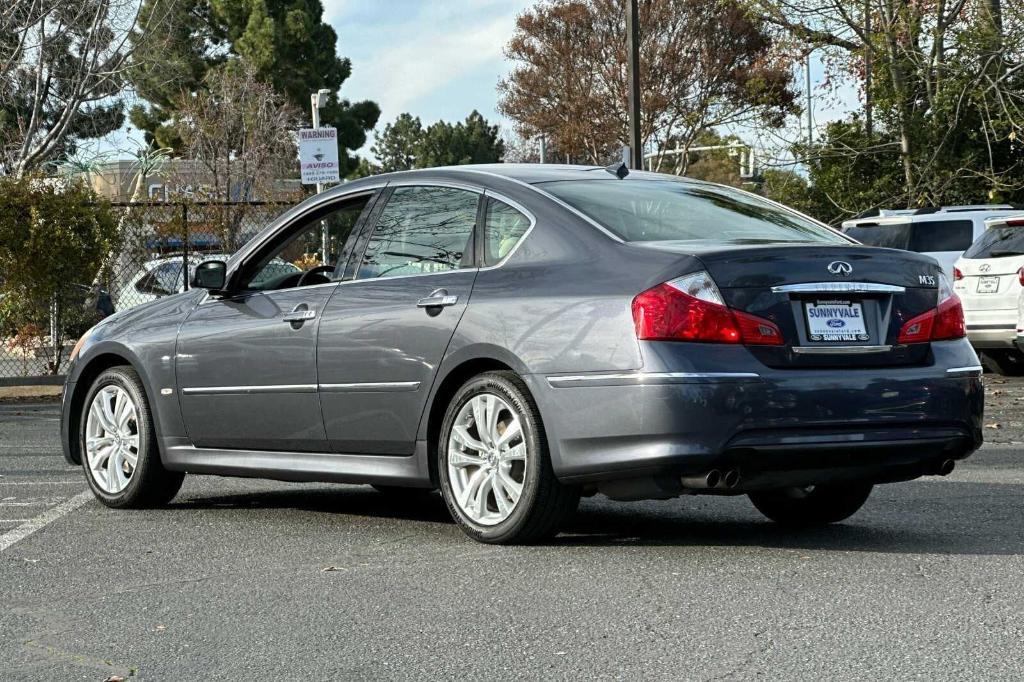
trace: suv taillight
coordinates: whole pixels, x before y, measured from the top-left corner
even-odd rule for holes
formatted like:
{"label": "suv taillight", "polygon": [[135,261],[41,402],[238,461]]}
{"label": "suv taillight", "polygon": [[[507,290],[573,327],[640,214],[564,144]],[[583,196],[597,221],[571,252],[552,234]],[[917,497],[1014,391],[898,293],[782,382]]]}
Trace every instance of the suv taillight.
{"label": "suv taillight", "polygon": [[955,267],[953,269],[953,277],[954,281],[961,281],[964,277],[962,272],[959,268]]}
{"label": "suv taillight", "polygon": [[937,307],[911,319],[902,326],[898,338],[898,343],[914,343],[962,338],[966,335],[964,313],[960,299],[950,288],[945,277],[940,275],[940,285],[938,291],[939,302]]}
{"label": "suv taillight", "polygon": [[728,308],[710,275],[705,272],[698,272],[654,287],[636,296],[631,304],[637,338],[641,340],[662,340],[741,344],[750,345],[783,345],[783,339],[778,326],[768,320],[740,311]]}
{"label": "suv taillight", "polygon": [[1024,266],[1020,267],[1017,272],[1018,278],[1019,283],[1023,286],[1024,286]]}

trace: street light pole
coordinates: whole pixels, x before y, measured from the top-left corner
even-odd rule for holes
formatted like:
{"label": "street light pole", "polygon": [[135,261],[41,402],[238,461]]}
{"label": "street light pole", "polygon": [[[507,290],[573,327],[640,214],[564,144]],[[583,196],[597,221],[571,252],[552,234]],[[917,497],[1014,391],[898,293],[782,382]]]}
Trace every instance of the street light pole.
{"label": "street light pole", "polygon": [[641,129],[640,125],[641,105],[641,88],[639,68],[640,64],[639,45],[639,21],[638,0],[628,0],[626,6],[626,25],[628,81],[628,110],[630,159],[628,164],[634,169],[643,169],[643,152],[641,144]]}
{"label": "street light pole", "polygon": [[[326,105],[331,94],[330,89],[320,89],[315,93],[311,93],[312,126],[314,130],[320,128],[320,108]],[[328,229],[326,221],[321,221],[321,264],[327,264],[330,256],[328,252],[329,243],[329,238]],[[323,191],[323,183],[317,182],[316,189],[317,195]]]}

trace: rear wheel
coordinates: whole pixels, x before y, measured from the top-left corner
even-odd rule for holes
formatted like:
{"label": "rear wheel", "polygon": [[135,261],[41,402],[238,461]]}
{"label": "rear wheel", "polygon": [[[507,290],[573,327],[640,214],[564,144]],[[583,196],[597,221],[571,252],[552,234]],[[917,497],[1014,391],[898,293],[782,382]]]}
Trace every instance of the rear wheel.
{"label": "rear wheel", "polygon": [[442,494],[453,517],[468,535],[481,542],[500,544],[527,543],[553,536],[577,508],[580,495],[578,487],[562,485],[553,473],[542,423],[536,406],[521,379],[511,371],[485,373],[467,382],[455,395],[447,409],[438,445],[439,473]]}
{"label": "rear wheel", "polygon": [[107,506],[119,508],[139,508],[163,505],[175,496],[183,483],[184,473],[165,470],[160,459],[150,409],[141,380],[132,368],[125,366],[107,369],[94,382],[85,400],[80,421],[80,450],[88,484],[97,498]]}
{"label": "rear wheel", "polygon": [[983,355],[992,369],[1005,376],[1020,376],[1024,375],[1024,354],[1016,350],[998,350],[996,351],[985,351]]}
{"label": "rear wheel", "polygon": [[754,506],[764,515],[775,522],[789,526],[813,526],[834,523],[847,519],[859,510],[868,498],[872,489],[872,484],[845,484],[843,485],[825,485],[751,493],[749,496]]}

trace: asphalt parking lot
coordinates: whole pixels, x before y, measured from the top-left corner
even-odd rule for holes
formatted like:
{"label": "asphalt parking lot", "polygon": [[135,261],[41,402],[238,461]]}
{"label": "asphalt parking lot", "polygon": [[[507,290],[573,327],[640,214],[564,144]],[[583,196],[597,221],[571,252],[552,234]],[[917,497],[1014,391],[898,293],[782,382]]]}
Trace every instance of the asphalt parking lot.
{"label": "asphalt parking lot", "polygon": [[391,499],[369,488],[191,477],[169,509],[113,512],[90,498],[81,471],[65,465],[59,453],[57,404],[0,404],[0,680],[104,680],[113,675],[153,680],[229,679],[590,678],[704,679],[793,678],[1021,679],[1024,668],[1024,380],[988,376],[987,445],[949,477],[880,487],[863,510],[844,525],[807,532],[783,532],[762,519],[744,498],[697,498],[630,504],[588,498],[568,532],[544,547],[502,548],[474,544],[450,521],[439,496]]}

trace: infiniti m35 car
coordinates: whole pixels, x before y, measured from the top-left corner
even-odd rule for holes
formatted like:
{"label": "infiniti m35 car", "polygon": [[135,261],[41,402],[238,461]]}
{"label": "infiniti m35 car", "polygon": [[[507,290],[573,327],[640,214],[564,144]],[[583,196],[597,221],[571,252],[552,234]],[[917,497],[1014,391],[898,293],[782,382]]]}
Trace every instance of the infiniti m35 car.
{"label": "infiniti m35 car", "polygon": [[[962,307],[935,260],[915,253],[865,246],[801,214],[734,188],[651,173],[575,166],[491,165],[412,171],[362,179],[316,195],[282,215],[229,260],[199,265],[193,288],[102,320],[77,343],[64,394],[62,428],[65,457],[82,465],[93,493],[110,507],[154,506],[171,500],[187,473],[370,484],[389,494],[438,488],[455,521],[474,539],[495,543],[529,542],[553,535],[574,511],[581,495],[600,493],[618,500],[666,499],[685,494],[747,495],[763,515],[787,525],[839,522],[859,510],[875,485],[946,473],[981,445],[982,387],[980,362],[965,337]],[[302,268],[265,277],[265,268],[283,260]]]}

